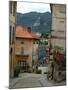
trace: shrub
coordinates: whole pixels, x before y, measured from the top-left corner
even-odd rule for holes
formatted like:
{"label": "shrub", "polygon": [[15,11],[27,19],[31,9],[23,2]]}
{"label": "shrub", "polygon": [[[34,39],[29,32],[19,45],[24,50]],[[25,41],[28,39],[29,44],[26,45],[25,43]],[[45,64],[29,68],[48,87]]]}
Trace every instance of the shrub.
{"label": "shrub", "polygon": [[44,72],[44,74],[47,74],[47,72]]}
{"label": "shrub", "polygon": [[41,74],[42,72],[42,70],[37,70],[36,72],[37,74]]}
{"label": "shrub", "polygon": [[19,73],[20,73],[20,69],[19,65],[15,65],[14,70],[14,77],[18,77]]}
{"label": "shrub", "polygon": [[28,73],[32,73],[32,67],[28,66]]}
{"label": "shrub", "polygon": [[30,70],[28,70],[28,73],[32,73],[32,71]]}

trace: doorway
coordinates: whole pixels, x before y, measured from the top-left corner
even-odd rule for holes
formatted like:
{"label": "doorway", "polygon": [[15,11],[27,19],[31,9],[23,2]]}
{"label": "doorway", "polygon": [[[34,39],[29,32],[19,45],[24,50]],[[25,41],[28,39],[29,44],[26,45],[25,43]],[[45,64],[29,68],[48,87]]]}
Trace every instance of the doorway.
{"label": "doorway", "polygon": [[20,60],[19,63],[20,69],[20,73],[24,72],[28,72],[28,65],[26,61],[24,60]]}

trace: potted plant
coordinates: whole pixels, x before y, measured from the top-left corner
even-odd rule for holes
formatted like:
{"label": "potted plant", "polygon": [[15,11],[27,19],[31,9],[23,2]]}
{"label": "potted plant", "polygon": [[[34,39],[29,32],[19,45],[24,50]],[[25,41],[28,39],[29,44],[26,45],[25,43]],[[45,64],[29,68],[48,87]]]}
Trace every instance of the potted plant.
{"label": "potted plant", "polygon": [[37,74],[41,74],[42,72],[42,70],[37,70],[36,72]]}
{"label": "potted plant", "polygon": [[19,65],[15,65],[14,68],[14,77],[18,77],[18,76],[20,72],[20,66]]}

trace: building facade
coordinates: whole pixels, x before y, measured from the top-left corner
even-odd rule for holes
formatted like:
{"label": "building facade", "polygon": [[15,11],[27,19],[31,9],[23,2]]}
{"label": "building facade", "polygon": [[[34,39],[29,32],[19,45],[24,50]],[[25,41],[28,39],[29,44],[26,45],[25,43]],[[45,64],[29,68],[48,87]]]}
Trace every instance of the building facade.
{"label": "building facade", "polygon": [[37,61],[37,58],[38,60],[36,51],[38,48],[36,44],[35,46],[36,42],[38,42],[39,39],[36,37],[36,35],[31,32],[31,30],[26,27],[21,26],[17,26],[16,29],[16,36],[15,49],[15,64],[21,65],[20,66],[20,71],[22,72],[27,71],[25,72],[30,71],[32,71],[33,61],[33,56],[35,52],[36,56],[35,58]]}
{"label": "building facade", "polygon": [[65,51],[66,43],[66,5],[62,4],[51,4],[52,20],[52,24],[51,31],[51,41],[52,47],[57,46],[62,47]]}
{"label": "building facade", "polygon": [[10,72],[9,76],[11,79],[14,75],[13,71],[14,72],[13,70],[14,66],[14,55],[15,49],[14,51],[15,41],[15,34],[16,20],[16,10],[17,2],[15,1],[9,1],[9,74]]}

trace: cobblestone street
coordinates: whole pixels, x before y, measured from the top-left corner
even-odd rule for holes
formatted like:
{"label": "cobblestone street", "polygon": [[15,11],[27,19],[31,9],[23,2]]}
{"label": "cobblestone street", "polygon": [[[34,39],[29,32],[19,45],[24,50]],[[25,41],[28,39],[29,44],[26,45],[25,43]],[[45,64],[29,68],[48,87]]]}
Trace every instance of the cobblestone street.
{"label": "cobblestone street", "polygon": [[38,87],[42,87],[55,86],[60,86],[61,84],[61,86],[65,85],[65,81],[58,83],[53,82],[55,81],[48,81],[46,77],[46,74],[41,74],[27,73],[23,73],[19,75],[19,78],[17,78],[10,80],[10,83],[9,88],[13,89],[18,88],[29,88]]}

